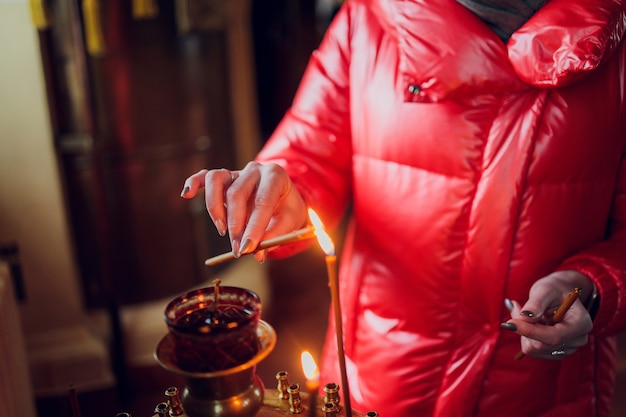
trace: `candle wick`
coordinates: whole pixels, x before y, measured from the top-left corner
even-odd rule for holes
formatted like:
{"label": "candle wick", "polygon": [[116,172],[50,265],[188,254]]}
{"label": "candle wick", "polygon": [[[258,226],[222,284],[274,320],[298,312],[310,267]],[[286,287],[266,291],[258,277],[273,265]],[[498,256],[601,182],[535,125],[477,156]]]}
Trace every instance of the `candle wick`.
{"label": "candle wick", "polygon": [[[219,298],[220,288],[219,286],[221,282],[218,278],[213,280],[214,288],[214,298],[213,303],[211,307],[211,310],[215,312],[218,311]],[[214,324],[218,324],[218,318],[214,315],[213,320]]]}

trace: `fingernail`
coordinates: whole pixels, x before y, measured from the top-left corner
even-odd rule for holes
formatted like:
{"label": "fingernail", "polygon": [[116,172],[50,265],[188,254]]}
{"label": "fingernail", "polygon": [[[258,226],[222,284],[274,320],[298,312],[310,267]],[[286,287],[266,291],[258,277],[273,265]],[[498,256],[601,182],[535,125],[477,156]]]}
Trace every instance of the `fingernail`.
{"label": "fingernail", "polygon": [[253,251],[253,250],[256,246],[256,245],[251,239],[247,238],[243,240],[243,241],[240,248],[240,253],[241,255],[246,254]]}
{"label": "fingernail", "polygon": [[509,312],[512,312],[514,308],[514,306],[511,300],[507,298],[504,301],[505,305]]}
{"label": "fingernail", "polygon": [[501,323],[500,326],[501,328],[510,331],[515,332],[517,331],[517,327],[515,324],[506,322],[505,323]]}
{"label": "fingernail", "polygon": [[240,244],[238,239],[233,239],[231,242],[232,252],[235,258],[239,258],[241,256],[240,249]]}
{"label": "fingernail", "polygon": [[257,261],[262,264],[263,263],[267,260],[267,250],[262,250],[255,253],[254,256]]}
{"label": "fingernail", "polygon": [[189,192],[190,188],[189,186],[185,186],[182,191],[180,195],[182,197],[183,197]]}
{"label": "fingernail", "polygon": [[226,235],[227,229],[227,227],[225,221],[222,219],[217,219],[214,224],[218,232],[222,237]]}
{"label": "fingernail", "polygon": [[520,315],[525,316],[530,318],[535,317],[535,314],[533,312],[526,310],[524,310],[520,312]]}

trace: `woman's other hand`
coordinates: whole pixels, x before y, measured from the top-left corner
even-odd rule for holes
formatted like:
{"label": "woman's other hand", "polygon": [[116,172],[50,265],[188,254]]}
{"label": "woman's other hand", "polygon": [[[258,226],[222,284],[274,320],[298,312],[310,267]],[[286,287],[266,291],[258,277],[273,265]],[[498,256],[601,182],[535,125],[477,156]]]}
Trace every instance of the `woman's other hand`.
{"label": "woman's other hand", "polygon": [[[576,271],[569,270],[555,272],[537,281],[530,289],[529,298],[523,306],[514,301],[509,304],[512,319],[502,326],[521,335],[521,349],[524,354],[533,357],[554,360],[559,360],[573,353],[580,347],[585,345],[593,326],[591,318],[585,306],[585,301],[593,291],[593,283],[587,276]],[[581,288],[582,292],[580,297],[573,303],[560,322],[554,323],[552,317],[557,308],[574,288]]]}

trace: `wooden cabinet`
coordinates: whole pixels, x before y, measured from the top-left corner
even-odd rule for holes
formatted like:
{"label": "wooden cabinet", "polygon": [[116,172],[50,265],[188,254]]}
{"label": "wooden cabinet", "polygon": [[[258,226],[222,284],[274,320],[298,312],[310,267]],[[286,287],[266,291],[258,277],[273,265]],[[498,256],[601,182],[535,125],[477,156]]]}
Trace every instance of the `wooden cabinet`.
{"label": "wooden cabinet", "polygon": [[[87,308],[135,303],[176,294],[210,278],[202,260],[229,249],[228,239],[219,237],[210,223],[201,197],[191,202],[179,198],[184,178],[202,168],[235,167],[252,158],[259,146],[255,76],[251,37],[251,0],[166,0],[157,2],[159,12],[153,17],[141,19],[133,18],[132,2],[127,0],[87,1],[51,1],[51,26],[40,33],[55,140],[77,257],[81,273],[85,303]],[[100,50],[94,51],[85,39],[99,33]]]}

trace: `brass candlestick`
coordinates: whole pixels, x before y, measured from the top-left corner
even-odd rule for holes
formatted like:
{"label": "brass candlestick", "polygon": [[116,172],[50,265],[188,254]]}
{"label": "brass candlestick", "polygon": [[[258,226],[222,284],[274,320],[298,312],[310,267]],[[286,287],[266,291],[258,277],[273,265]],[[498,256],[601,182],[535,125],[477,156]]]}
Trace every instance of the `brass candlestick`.
{"label": "brass candlestick", "polygon": [[339,391],[339,386],[335,383],[330,382],[326,384],[323,388],[325,394],[324,399],[324,404],[331,404],[339,410],[341,409]]}
{"label": "brass candlestick", "polygon": [[335,404],[331,403],[324,403],[322,407],[323,416],[326,417],[336,417],[340,410]]}
{"label": "brass candlestick", "polygon": [[270,354],[276,343],[276,331],[267,323],[260,320],[261,304],[258,294],[241,288],[219,286],[219,280],[214,280],[215,286],[191,291],[172,300],[165,309],[165,319],[169,332],[159,343],[155,352],[155,359],[165,369],[184,378],[186,385],[179,403],[176,389],[171,389],[166,392],[172,415],[185,415],[189,417],[255,417],[263,402],[264,388],[262,381],[256,374],[256,365]]}
{"label": "brass candlestick", "polygon": [[286,400],[289,398],[288,389],[289,388],[288,373],[285,371],[281,371],[276,374],[276,378],[278,382],[277,387],[278,395],[279,399]]}
{"label": "brass candlestick", "polygon": [[290,410],[289,408],[290,413],[295,414],[299,414],[303,412],[302,402],[300,395],[300,387],[298,383],[292,383],[288,388],[289,400]]}
{"label": "brass candlestick", "polygon": [[182,397],[182,408],[188,417],[254,417],[262,406],[264,397],[264,386],[262,381],[256,373],[256,365],[268,356],[275,346],[276,340],[275,330],[268,324],[262,320],[258,322],[257,333],[260,344],[260,350],[253,358],[242,364],[228,369],[212,372],[194,372],[181,369],[176,363],[172,354],[174,350],[171,344],[171,337],[165,336],[158,345],[155,354],[156,361],[165,369],[182,377],[186,384]]}

